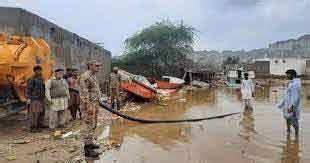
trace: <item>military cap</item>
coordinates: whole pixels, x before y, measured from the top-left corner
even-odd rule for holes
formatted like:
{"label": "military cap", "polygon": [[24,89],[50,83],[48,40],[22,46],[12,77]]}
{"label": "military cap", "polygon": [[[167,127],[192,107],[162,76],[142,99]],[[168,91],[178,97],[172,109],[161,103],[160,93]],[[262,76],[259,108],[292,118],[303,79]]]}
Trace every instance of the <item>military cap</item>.
{"label": "military cap", "polygon": [[101,63],[96,60],[91,60],[87,62],[87,65],[102,65],[102,63]]}

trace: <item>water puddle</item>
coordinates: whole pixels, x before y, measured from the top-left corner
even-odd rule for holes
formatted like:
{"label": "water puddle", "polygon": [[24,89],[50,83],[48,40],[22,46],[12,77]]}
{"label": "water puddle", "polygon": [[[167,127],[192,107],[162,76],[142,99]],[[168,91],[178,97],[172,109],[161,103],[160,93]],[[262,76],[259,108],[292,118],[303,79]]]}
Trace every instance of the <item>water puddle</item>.
{"label": "water puddle", "polygon": [[[287,137],[285,131],[285,124],[281,114],[274,106],[281,98],[283,91],[282,87],[266,87],[263,89],[258,89],[256,93],[255,111],[243,112],[242,114],[224,118],[194,123],[162,124],[139,124],[122,120],[115,122],[111,127],[105,128],[98,139],[112,139],[122,146],[117,150],[113,150],[104,154],[97,162],[144,163],[170,163],[174,162],[183,163],[222,163],[231,162],[246,163],[250,162],[273,163],[289,163],[310,162],[310,131],[307,127],[310,123],[310,103],[309,99],[310,95],[307,91],[303,91],[303,105],[304,109],[301,124],[302,127],[299,140],[295,140],[294,133],[291,137]],[[173,119],[196,118],[206,117],[234,112],[241,111],[240,96],[236,89],[222,88],[189,92],[183,92],[171,98],[165,99],[164,105],[160,104],[151,103],[146,106],[140,111],[132,114],[134,116],[149,119]],[[308,85],[304,90],[310,89]]]}

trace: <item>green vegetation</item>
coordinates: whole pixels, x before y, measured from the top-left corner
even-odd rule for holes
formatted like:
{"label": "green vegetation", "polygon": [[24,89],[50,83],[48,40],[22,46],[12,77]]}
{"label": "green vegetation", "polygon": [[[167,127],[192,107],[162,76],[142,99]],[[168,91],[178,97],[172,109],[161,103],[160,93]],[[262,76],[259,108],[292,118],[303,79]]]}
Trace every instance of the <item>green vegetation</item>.
{"label": "green vegetation", "polygon": [[159,77],[163,75],[169,75],[178,76],[183,73],[185,66],[192,62],[185,56],[192,54],[193,50],[192,45],[195,40],[195,34],[196,30],[192,27],[187,25],[184,25],[183,22],[179,23],[173,23],[168,20],[164,20],[148,27],[125,40],[125,52],[120,58],[111,60],[114,66],[118,66],[131,72],[147,76]]}

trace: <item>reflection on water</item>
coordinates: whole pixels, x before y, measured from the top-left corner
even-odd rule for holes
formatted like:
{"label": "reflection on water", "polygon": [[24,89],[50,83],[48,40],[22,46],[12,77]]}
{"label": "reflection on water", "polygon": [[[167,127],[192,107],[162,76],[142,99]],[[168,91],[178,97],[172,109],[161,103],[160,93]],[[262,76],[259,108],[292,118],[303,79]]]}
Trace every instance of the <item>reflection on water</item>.
{"label": "reflection on water", "polygon": [[[310,111],[310,101],[306,98],[310,96],[309,87],[305,85],[303,93],[304,119],[301,123],[304,127],[301,132],[300,141],[286,139],[285,127],[285,123],[280,112],[274,106],[281,98],[286,90],[281,87],[271,87],[257,88],[256,92],[254,110],[244,110],[242,114],[215,120],[192,123],[164,124],[140,124],[123,120],[113,123],[108,132],[101,135],[105,135],[122,145],[119,150],[106,153],[98,162],[129,162],[138,163],[142,162],[147,163],[170,163],[175,162],[182,163],[229,162],[280,162],[286,163],[305,162],[310,161],[310,132],[307,128],[309,124],[310,115],[306,114]],[[227,88],[219,88],[197,91],[182,92],[159,103],[151,103],[146,106],[139,112],[130,115],[147,119],[173,119],[198,118],[228,113],[232,112],[241,111],[240,92],[239,90]]]}
{"label": "reflection on water", "polygon": [[160,146],[164,149],[169,149],[173,144],[180,143],[189,143],[190,141],[189,136],[186,134],[190,132],[190,125],[186,124],[172,124],[164,126],[164,124],[159,124],[155,125],[151,124],[145,125],[131,124],[133,125],[127,124],[119,124],[115,123],[112,128],[111,128],[109,137],[121,145],[124,141],[125,136],[134,136],[142,138],[148,141]]}
{"label": "reflection on water", "polygon": [[299,139],[292,140],[290,135],[287,135],[286,144],[283,148],[282,161],[280,162],[285,163],[298,163],[300,162],[300,158],[299,153],[300,152],[299,147]]}
{"label": "reflection on water", "polygon": [[243,112],[243,114],[240,122],[239,123],[240,127],[241,125],[241,129],[240,136],[249,141],[252,135],[255,134],[256,134],[255,127],[253,112],[253,110],[251,109],[245,109]]}

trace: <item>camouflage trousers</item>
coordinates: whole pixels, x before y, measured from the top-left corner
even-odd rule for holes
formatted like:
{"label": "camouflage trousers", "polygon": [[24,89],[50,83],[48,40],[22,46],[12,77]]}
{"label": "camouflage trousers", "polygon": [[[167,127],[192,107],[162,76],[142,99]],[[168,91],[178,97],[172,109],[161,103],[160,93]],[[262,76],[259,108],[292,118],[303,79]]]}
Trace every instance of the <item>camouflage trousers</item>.
{"label": "camouflage trousers", "polygon": [[[111,99],[112,107],[114,107],[115,101],[116,99],[116,104],[119,105],[121,105],[118,103],[120,103],[119,88],[110,88],[110,93]],[[117,107],[119,107],[118,105]]]}
{"label": "camouflage trousers", "polygon": [[112,99],[114,99],[119,100],[120,96],[119,98],[119,88],[110,88],[110,95]]}
{"label": "camouflage trousers", "polygon": [[97,126],[98,112],[98,106],[95,104],[87,104],[87,105],[83,107],[83,112],[84,118],[83,116],[84,122],[86,126],[85,130],[83,132],[84,145],[86,145],[93,144],[94,138],[94,133]]}

